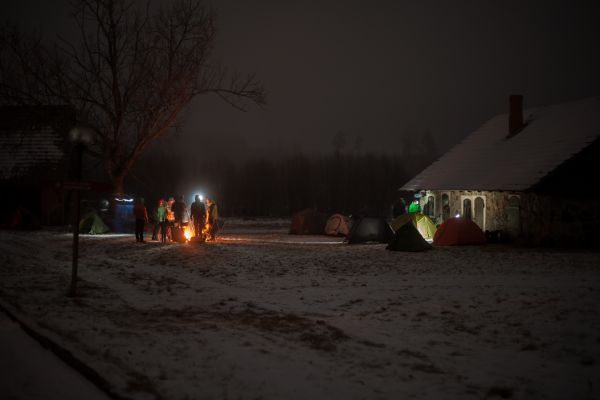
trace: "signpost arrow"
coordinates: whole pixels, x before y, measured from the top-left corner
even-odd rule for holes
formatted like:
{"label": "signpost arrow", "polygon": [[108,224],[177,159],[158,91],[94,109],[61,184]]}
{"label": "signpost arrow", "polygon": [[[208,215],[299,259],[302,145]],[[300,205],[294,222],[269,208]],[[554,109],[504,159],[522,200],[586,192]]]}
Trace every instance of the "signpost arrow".
{"label": "signpost arrow", "polygon": [[64,181],[62,185],[63,189],[66,190],[80,190],[87,191],[91,190],[91,182],[81,181]]}
{"label": "signpost arrow", "polygon": [[113,191],[113,186],[110,184],[105,182],[87,181],[64,181],[60,183],[63,190],[76,190],[97,192],[112,193]]}

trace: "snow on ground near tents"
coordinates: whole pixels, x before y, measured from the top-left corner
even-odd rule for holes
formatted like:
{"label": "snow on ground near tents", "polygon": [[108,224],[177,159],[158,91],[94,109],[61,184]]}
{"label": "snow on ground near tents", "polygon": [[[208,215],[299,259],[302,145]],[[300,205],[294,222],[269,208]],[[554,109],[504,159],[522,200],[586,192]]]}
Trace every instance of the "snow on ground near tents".
{"label": "snow on ground near tents", "polygon": [[70,272],[71,236],[48,232],[0,232],[0,299],[37,323],[40,329],[106,378],[118,394],[131,398],[279,399],[452,398],[600,398],[600,253],[544,251],[493,246],[441,248],[422,253],[387,252],[384,245],[344,245],[329,237],[287,235],[284,227],[226,225],[220,241],[204,245],[136,243],[132,236],[82,236],[79,298],[65,298]]}

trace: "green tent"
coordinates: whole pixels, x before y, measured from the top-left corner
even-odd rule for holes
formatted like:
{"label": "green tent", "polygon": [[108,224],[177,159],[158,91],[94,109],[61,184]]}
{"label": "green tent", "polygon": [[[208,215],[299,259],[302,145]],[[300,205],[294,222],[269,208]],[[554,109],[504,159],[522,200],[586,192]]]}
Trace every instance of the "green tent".
{"label": "green tent", "polygon": [[409,205],[408,210],[409,213],[421,213],[422,210],[420,205],[418,202],[414,202]]}
{"label": "green tent", "polygon": [[425,240],[417,230],[414,225],[410,223],[406,223],[399,228],[394,235],[387,247],[388,250],[396,251],[417,252],[429,250],[433,247],[428,243]]}
{"label": "green tent", "polygon": [[407,213],[409,214],[404,214],[394,219],[390,224],[394,231],[397,231],[400,227],[404,225],[410,221],[417,229],[423,238],[433,240],[433,238],[437,229],[433,221],[427,216],[423,214],[419,213]]}
{"label": "green tent", "polygon": [[103,234],[109,232],[110,230],[107,225],[103,222],[101,218],[96,211],[90,211],[83,216],[80,220],[79,225],[79,232],[86,234]]}

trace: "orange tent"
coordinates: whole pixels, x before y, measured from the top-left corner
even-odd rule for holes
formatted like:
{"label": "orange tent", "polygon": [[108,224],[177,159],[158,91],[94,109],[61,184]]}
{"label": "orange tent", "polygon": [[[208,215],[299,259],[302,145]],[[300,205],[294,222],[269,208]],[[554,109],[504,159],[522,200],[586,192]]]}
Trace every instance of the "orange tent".
{"label": "orange tent", "polygon": [[484,244],[486,241],[485,235],[478,225],[469,219],[467,218],[450,218],[441,224],[435,233],[433,243],[440,246],[451,245],[465,245]]}

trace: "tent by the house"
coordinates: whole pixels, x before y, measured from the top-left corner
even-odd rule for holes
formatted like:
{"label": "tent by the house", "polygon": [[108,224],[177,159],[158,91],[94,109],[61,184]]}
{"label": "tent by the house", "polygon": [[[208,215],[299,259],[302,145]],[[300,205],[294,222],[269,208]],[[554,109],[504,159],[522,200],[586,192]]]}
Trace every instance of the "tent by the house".
{"label": "tent by the house", "polygon": [[394,231],[398,231],[398,229],[410,221],[414,225],[423,238],[433,240],[433,238],[437,229],[433,221],[428,216],[421,213],[406,213],[396,218],[391,222],[391,226]]}
{"label": "tent by the house", "polygon": [[434,236],[434,244],[443,246],[448,245],[472,245],[483,244],[487,241],[484,232],[480,229],[478,225],[468,218],[450,218],[440,225]]}
{"label": "tent by the house", "polygon": [[415,226],[411,223],[405,223],[397,229],[387,248],[389,250],[397,251],[416,252],[430,250],[431,246],[422,236]]}
{"label": "tent by the house", "polygon": [[95,210],[86,213],[80,220],[79,227],[79,233],[90,234],[102,234],[106,233],[110,231],[109,227],[105,224],[101,218]]}
{"label": "tent by the house", "polygon": [[347,236],[350,231],[351,225],[351,219],[341,214],[334,214],[329,217],[325,226],[325,234],[332,236]]}
{"label": "tent by the house", "polygon": [[417,202],[419,201],[414,201],[409,205],[408,210],[409,213],[421,213],[422,210],[420,204]]}
{"label": "tent by the house", "polygon": [[291,219],[290,234],[323,234],[327,220],[327,215],[312,209],[305,209],[294,214]]}
{"label": "tent by the house", "polygon": [[376,217],[363,217],[354,222],[351,229],[347,237],[347,244],[370,243],[389,243],[394,233],[392,229],[384,218]]}

